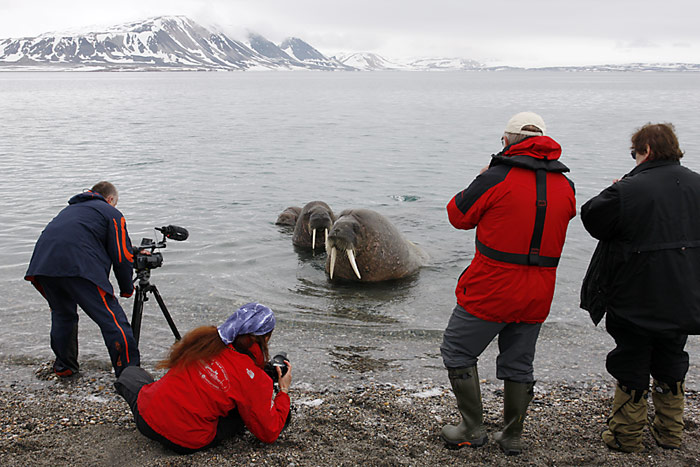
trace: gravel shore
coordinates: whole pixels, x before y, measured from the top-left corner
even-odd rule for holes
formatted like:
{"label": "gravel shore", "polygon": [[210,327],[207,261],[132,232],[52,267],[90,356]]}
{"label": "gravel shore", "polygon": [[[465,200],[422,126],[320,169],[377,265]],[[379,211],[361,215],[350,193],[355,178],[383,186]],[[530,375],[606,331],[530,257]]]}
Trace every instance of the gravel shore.
{"label": "gravel shore", "polygon": [[[113,390],[114,376],[104,368],[84,366],[81,375],[67,380],[59,380],[51,373],[49,363],[7,361],[1,363],[4,375],[0,388],[2,439],[0,443],[0,466],[74,465],[179,466],[220,464],[225,465],[492,465],[699,465],[700,460],[700,394],[687,390],[684,445],[680,450],[668,451],[657,447],[648,431],[644,439],[645,451],[638,454],[616,453],[605,448],[600,438],[609,409],[613,392],[612,382],[590,387],[547,383],[537,384],[535,398],[530,406],[524,434],[525,450],[521,456],[505,457],[493,441],[478,449],[447,450],[437,436],[442,424],[458,422],[454,396],[448,387],[431,384],[400,386],[375,381],[337,390],[318,390],[303,384],[292,385],[293,422],[274,444],[264,445],[247,433],[208,450],[185,456],[175,455],[137,432],[127,405]],[[481,381],[488,433],[498,431],[502,420],[502,386],[500,382]]]}

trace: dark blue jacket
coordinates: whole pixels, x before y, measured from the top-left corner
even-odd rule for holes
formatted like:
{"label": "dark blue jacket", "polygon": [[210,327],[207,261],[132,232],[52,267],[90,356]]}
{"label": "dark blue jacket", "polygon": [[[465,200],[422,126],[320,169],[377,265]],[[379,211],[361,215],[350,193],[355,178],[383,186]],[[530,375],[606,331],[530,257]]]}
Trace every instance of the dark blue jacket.
{"label": "dark blue jacket", "polygon": [[110,267],[113,267],[122,296],[130,296],[133,292],[133,267],[132,246],[126,228],[126,222],[120,211],[108,203],[99,193],[87,191],[72,197],[69,201],[69,206],[65,208],[47,225],[37,242],[24,279],[32,281],[35,276],[68,277],[82,277],[94,283],[107,293],[114,294],[109,278]]}

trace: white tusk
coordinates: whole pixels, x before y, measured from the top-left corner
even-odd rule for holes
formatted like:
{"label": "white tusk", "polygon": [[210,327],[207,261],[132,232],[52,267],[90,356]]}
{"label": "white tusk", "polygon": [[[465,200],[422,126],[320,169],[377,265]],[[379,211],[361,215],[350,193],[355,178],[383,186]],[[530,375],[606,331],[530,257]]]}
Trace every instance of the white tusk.
{"label": "white tusk", "polygon": [[325,243],[327,246],[328,238],[328,230],[326,227],[325,232]]}
{"label": "white tusk", "polygon": [[316,230],[317,229],[313,229],[312,234],[312,250],[316,249],[315,248]]}
{"label": "white tusk", "polygon": [[357,275],[358,279],[362,279],[358,269],[355,258],[353,250],[346,250],[347,255],[354,272]]}
{"label": "white tusk", "polygon": [[336,248],[332,247],[331,251],[330,262],[330,272],[329,270],[331,280],[333,277],[334,270],[337,252]]}

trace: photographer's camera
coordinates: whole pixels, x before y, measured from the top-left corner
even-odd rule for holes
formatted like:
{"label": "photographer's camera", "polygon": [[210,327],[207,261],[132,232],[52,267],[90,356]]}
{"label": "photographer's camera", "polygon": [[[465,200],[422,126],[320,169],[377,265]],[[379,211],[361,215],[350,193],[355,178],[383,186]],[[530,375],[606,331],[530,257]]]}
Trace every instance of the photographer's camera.
{"label": "photographer's camera", "polygon": [[277,368],[280,368],[282,376],[286,374],[288,370],[288,366],[286,362],[289,360],[286,352],[281,352],[274,356],[270,361],[265,364],[264,370],[270,377],[274,383],[278,383],[278,377]]}

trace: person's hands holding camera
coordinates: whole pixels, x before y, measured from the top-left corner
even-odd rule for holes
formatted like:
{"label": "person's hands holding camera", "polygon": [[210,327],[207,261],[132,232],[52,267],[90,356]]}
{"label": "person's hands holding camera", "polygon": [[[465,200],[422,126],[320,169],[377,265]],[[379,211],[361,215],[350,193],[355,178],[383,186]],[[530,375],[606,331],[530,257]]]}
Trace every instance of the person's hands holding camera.
{"label": "person's hands holding camera", "polygon": [[292,380],[291,371],[292,367],[288,360],[285,360],[285,364],[287,365],[287,370],[283,377],[281,367],[277,366],[275,368],[277,372],[278,376],[278,384],[280,391],[285,392],[283,393],[288,393]]}

